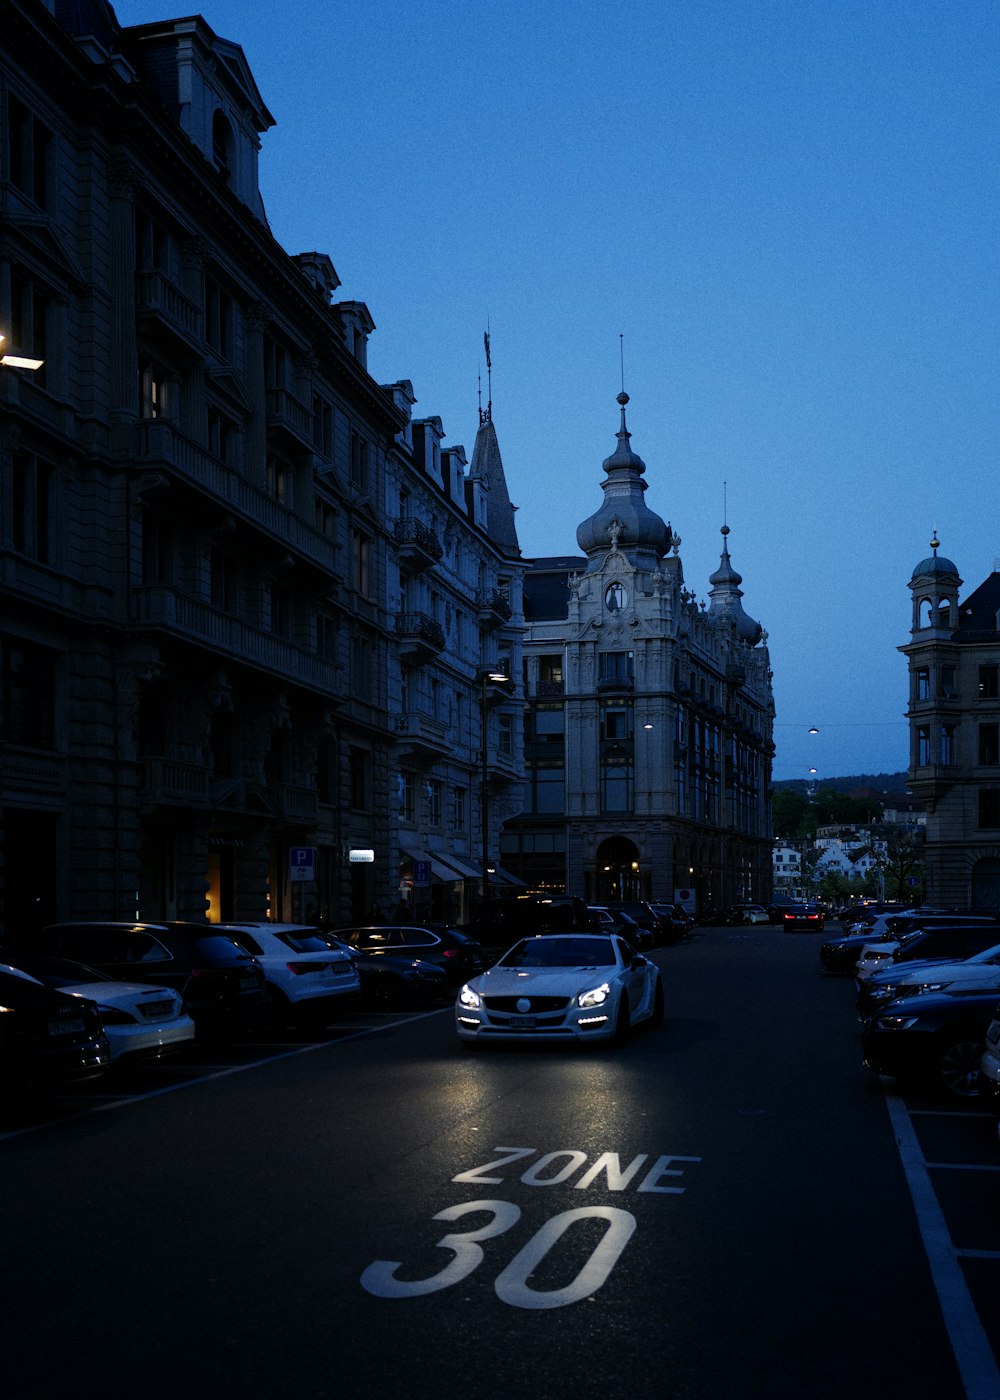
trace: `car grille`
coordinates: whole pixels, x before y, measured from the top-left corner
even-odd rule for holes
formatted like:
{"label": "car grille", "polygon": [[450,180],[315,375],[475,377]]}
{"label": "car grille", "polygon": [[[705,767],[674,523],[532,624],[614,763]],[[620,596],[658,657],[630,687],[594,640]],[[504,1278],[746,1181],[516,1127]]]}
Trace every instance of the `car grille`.
{"label": "car grille", "polygon": [[518,1013],[518,1002],[525,1000],[530,1002],[529,1014],[534,1014],[564,1010],[570,1003],[570,997],[536,996],[525,998],[514,996],[489,996],[484,998],[484,1004],[487,1010],[504,1013]]}
{"label": "car grille", "polygon": [[142,1016],[149,1019],[171,1016],[175,1013],[175,1003],[168,999],[162,999],[140,1003],[138,1009]]}

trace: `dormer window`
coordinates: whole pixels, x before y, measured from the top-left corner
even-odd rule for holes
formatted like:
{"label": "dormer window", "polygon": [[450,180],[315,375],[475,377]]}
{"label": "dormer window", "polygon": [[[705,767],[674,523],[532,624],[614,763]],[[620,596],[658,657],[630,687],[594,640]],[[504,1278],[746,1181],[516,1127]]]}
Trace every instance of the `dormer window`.
{"label": "dormer window", "polygon": [[232,126],[220,108],[214,112],[212,126],[212,140],[213,160],[217,170],[227,184],[231,182],[233,172],[235,144]]}

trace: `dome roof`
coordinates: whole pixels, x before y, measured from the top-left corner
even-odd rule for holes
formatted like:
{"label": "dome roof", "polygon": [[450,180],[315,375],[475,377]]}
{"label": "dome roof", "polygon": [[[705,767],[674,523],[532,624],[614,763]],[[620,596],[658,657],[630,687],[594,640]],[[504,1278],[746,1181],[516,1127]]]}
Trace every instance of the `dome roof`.
{"label": "dome roof", "polygon": [[742,577],[732,565],[728,550],[729,527],[725,525],[721,528],[723,547],[719,569],[710,576],[710,581],[713,586],[709,594],[711,601],[707,615],[718,624],[728,623],[733,627],[738,638],[752,647],[762,638],[762,625],[747,614],[742,605],[743,594],[739,587]]}
{"label": "dome roof", "polygon": [[937,552],[941,545],[935,531],[930,544],[933,551],[933,555],[921,561],[914,569],[911,577],[915,579],[927,576],[939,576],[949,574],[958,576],[957,566],[949,559],[943,556],[939,556]]}
{"label": "dome roof", "polygon": [[651,553],[657,560],[669,551],[673,536],[670,528],[659,515],[649,509],[642,498],[647,484],[641,479],[645,471],[645,462],[630,448],[630,435],[626,426],[625,409],[630,397],[624,391],[616,397],[621,409],[621,425],[617,435],[618,443],[614,453],[602,463],[608,478],[601,484],[606,498],[600,509],[581,523],[577,531],[577,543],[587,555],[602,554],[619,545],[629,553],[637,550]]}

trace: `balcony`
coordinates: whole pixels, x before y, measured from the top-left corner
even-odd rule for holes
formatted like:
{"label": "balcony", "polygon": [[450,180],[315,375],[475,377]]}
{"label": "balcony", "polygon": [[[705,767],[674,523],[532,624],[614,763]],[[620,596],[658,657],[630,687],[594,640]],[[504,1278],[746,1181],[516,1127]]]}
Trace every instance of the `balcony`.
{"label": "balcony", "polygon": [[563,680],[540,679],[536,682],[534,694],[536,698],[561,698],[564,694],[565,688]]}
{"label": "balcony", "polygon": [[285,821],[304,823],[314,823],[318,816],[318,795],[316,789],[286,784],[279,784],[268,789],[269,794],[275,805],[279,817]]}
{"label": "balcony", "polygon": [[445,637],[441,624],[421,612],[406,612],[398,615],[395,620],[395,630],[399,643],[400,658],[412,667],[425,664],[439,654],[445,647]]}
{"label": "balcony", "polygon": [[447,756],[451,748],[447,727],[444,722],[416,712],[400,715],[397,719],[397,732],[399,736],[400,758],[421,766],[428,766]]}
{"label": "balcony", "polygon": [[328,574],[338,575],[337,550],[333,542],[231,467],[220,461],[184,435],[169,420],[145,420],[138,425],[134,454],[135,462],[144,467],[162,469],[211,498],[228,513],[235,512],[246,521],[270,536],[285,549],[292,549]]}
{"label": "balcony", "polygon": [[200,350],[201,343],[199,307],[159,271],[145,271],[137,274],[136,286],[137,314],[140,329],[153,338],[161,337],[187,351]]}
{"label": "balcony", "polygon": [[311,410],[304,405],[285,389],[276,388],[266,390],[267,427],[269,431],[287,439],[294,450],[306,448],[311,451],[313,447],[313,422]]}
{"label": "balcony", "polygon": [[251,626],[228,613],[222,612],[167,585],[153,585],[133,589],[131,602],[132,624],[140,628],[160,629],[180,640],[198,645],[229,661],[235,661],[270,673],[289,683],[305,686],[328,697],[337,693],[337,673],[334,665],[270,633]]}
{"label": "balcony", "polygon": [[475,598],[480,628],[491,629],[501,626],[510,620],[512,611],[506,596],[499,588],[478,589]]}
{"label": "balcony", "polygon": [[605,676],[598,679],[596,686],[598,694],[631,693],[635,691],[634,679],[629,676]]}
{"label": "balcony", "polygon": [[434,531],[421,521],[408,517],[395,520],[393,530],[398,549],[397,556],[401,572],[413,575],[429,568],[441,560],[444,549]]}
{"label": "balcony", "polygon": [[209,771],[205,766],[163,758],[146,758],[143,768],[141,797],[144,802],[151,805],[190,808],[206,808],[209,803]]}

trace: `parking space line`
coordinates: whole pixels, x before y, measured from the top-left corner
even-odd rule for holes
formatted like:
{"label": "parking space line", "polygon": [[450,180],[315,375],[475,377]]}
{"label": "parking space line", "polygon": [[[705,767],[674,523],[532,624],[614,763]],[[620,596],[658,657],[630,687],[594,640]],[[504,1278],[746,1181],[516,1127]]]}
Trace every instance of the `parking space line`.
{"label": "parking space line", "polygon": [[990,1172],[995,1173],[1000,1172],[1000,1165],[954,1163],[948,1162],[925,1162],[925,1166],[930,1170],[952,1170]]}
{"label": "parking space line", "polygon": [[884,1087],[884,1096],[904,1171],[916,1212],[918,1225],[949,1338],[965,1390],[966,1400],[995,1400],[1000,1393],[1000,1370],[973,1303],[959,1261],[960,1253],[952,1243],[941,1207],[936,1197],[917,1137],[902,1098],[892,1090]]}

